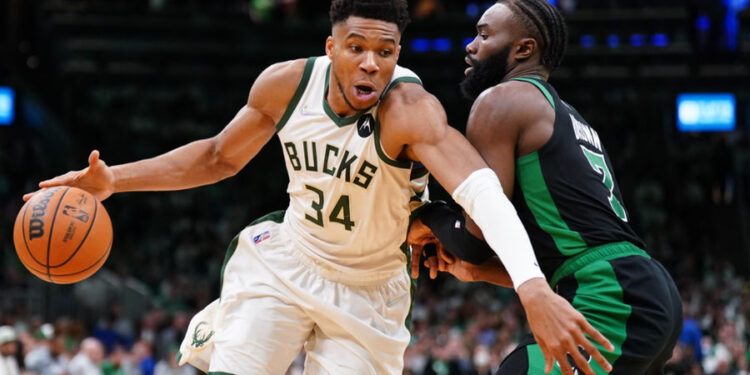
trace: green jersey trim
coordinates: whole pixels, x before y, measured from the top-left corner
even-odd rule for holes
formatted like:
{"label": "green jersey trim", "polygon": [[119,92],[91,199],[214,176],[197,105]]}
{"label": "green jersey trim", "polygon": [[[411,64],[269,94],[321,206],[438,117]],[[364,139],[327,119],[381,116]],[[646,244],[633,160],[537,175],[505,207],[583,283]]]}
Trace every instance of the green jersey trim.
{"label": "green jersey trim", "polygon": [[389,84],[386,88],[381,96],[381,98],[385,97],[386,94],[397,85],[402,82],[409,83],[415,83],[421,85],[419,86],[423,86],[422,82],[419,78],[415,77],[407,76],[403,76],[405,77],[400,77],[395,79],[391,82]]}
{"label": "green jersey trim", "polygon": [[376,150],[378,155],[382,161],[389,165],[400,168],[406,169],[410,169],[412,165],[412,161],[405,161],[395,160],[389,157],[382,148],[380,136],[380,121],[375,119],[375,124],[374,135],[375,137],[374,141]]}
{"label": "green jersey trim", "polygon": [[543,84],[536,79],[531,78],[527,77],[518,77],[516,78],[512,78],[509,80],[521,81],[533,84],[535,86],[541,91],[554,109],[557,109],[555,104],[554,99],[549,91]]}
{"label": "green jersey trim", "polygon": [[550,280],[550,286],[554,288],[561,279],[571,274],[575,271],[581,269],[586,265],[599,260],[611,260],[627,256],[638,255],[649,258],[651,257],[642,249],[627,241],[612,243],[593,247],[575,256],[564,261],[554,272]]}
{"label": "green jersey trim", "polygon": [[276,132],[281,131],[293,113],[297,106],[308,84],[315,63],[316,57],[309,57],[306,62],[302,77],[300,82],[287,108],[278,124],[276,126]]}
{"label": "green jersey trim", "polygon": [[[380,122],[378,118],[375,122],[375,143],[377,152],[380,158],[389,165],[404,169],[411,168],[411,161],[401,161],[390,158],[383,150],[380,139]],[[418,78],[406,76],[394,79],[386,88],[381,96],[381,99],[393,88],[400,83],[415,83],[421,86],[422,82]],[[425,170],[425,174],[430,172]]]}
{"label": "green jersey trim", "polygon": [[567,224],[562,218],[546,184],[537,151],[517,159],[516,164],[517,179],[523,193],[525,201],[540,228],[551,236],[558,250],[564,256],[572,256],[588,246],[578,232],[570,229]]}
{"label": "green jersey trim", "polygon": [[239,238],[240,234],[237,234],[230,243],[227,249],[223,262],[220,274],[220,289],[219,287],[220,295],[221,300],[221,292],[223,289],[223,283],[225,270],[229,261],[234,254],[238,245]]}
{"label": "green jersey trim", "polygon": [[341,117],[337,114],[331,109],[329,104],[326,99],[326,94],[329,88],[330,74],[331,67],[330,63],[326,70],[325,85],[323,100],[323,107],[325,112],[332,121],[339,127],[342,127],[353,124],[358,118],[369,110],[361,111],[353,115]]}

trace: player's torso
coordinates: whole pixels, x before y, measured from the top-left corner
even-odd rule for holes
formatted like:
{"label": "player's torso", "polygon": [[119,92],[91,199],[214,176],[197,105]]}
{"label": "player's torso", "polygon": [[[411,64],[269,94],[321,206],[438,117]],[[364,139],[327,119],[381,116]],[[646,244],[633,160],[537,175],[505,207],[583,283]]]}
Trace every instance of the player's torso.
{"label": "player's torso", "polygon": [[[343,118],[333,112],[325,100],[329,75],[330,60],[325,56],[309,59],[301,85],[278,126],[278,134],[281,141],[290,182],[288,188],[290,203],[284,223],[296,245],[315,261],[341,274],[357,274],[363,277],[384,277],[403,270],[406,258],[399,247],[405,240],[409,217],[409,182],[411,163],[397,162],[385,155],[379,143],[378,104],[366,112]],[[398,67],[390,86],[403,81],[418,82],[418,78],[408,70]]]}
{"label": "player's torso", "polygon": [[590,127],[575,109],[561,100],[552,86],[540,79],[524,77],[524,81],[535,84],[555,108],[554,131],[549,141],[537,151],[516,159],[516,178],[513,202],[528,232],[542,269],[549,276],[564,260],[581,253],[591,247],[614,242],[629,241],[643,249],[643,243],[628,224],[629,217],[607,153],[596,131]]}

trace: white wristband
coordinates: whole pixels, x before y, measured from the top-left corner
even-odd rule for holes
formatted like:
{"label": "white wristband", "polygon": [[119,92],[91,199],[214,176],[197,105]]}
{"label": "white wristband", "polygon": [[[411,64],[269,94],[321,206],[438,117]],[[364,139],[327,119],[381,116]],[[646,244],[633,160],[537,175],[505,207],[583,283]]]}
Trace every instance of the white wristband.
{"label": "white wristband", "polygon": [[508,272],[516,290],[522,284],[532,278],[544,277],[536,258],[527,233],[520,220],[512,204],[503,193],[501,184],[495,173],[489,167],[474,172],[455,189],[452,195],[453,199],[464,208],[469,215],[481,229],[486,241],[497,254]]}

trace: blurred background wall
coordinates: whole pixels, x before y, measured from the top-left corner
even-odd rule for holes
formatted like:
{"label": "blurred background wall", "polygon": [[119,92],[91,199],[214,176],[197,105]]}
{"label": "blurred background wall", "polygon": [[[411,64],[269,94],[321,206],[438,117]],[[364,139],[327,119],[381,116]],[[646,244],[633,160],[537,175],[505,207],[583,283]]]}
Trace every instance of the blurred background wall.
{"label": "blurred background wall", "polygon": [[[286,175],[278,142],[273,141],[236,177],[212,186],[174,193],[133,193],[114,196],[104,202],[113,220],[115,238],[112,253],[104,269],[91,279],[73,286],[52,286],[32,277],[19,263],[12,245],[12,227],[24,193],[34,190],[38,181],[85,165],[88,152],[97,148],[108,165],[154,156],[190,141],[216,134],[244,103],[255,77],[272,62],[324,54],[324,41],[330,32],[327,1],[293,0],[0,0],[0,111],[13,109],[14,118],[0,122],[0,321],[28,334],[27,351],[44,339],[67,337],[69,354],[73,355],[82,336],[95,335],[105,342],[107,357],[122,347],[132,356],[134,343],[143,341],[154,347],[154,359],[167,358],[191,314],[218,296],[219,274],[226,246],[234,235],[256,217],[287,206]],[[561,68],[552,74],[551,83],[598,131],[609,152],[635,229],[649,244],[649,252],[667,266],[680,287],[686,306],[686,319],[695,322],[699,343],[678,354],[687,365],[671,370],[726,374],[747,370],[750,255],[750,17],[747,0],[559,0],[554,3],[564,12],[570,31],[568,52]],[[523,330],[523,315],[512,293],[487,286],[459,284],[448,275],[435,280],[421,280],[415,315],[414,343],[407,354],[407,365],[412,373],[463,374],[495,366]],[[414,70],[445,107],[452,125],[463,131],[470,103],[461,97],[457,86],[464,74],[464,47],[474,35],[474,22],[492,2],[441,0],[409,0],[413,22],[403,36],[400,64]],[[680,131],[676,98],[683,93],[730,93],[735,101],[733,129],[725,131]],[[730,354],[703,358],[701,354],[722,347]],[[447,196],[434,182],[430,187],[437,199]]]}

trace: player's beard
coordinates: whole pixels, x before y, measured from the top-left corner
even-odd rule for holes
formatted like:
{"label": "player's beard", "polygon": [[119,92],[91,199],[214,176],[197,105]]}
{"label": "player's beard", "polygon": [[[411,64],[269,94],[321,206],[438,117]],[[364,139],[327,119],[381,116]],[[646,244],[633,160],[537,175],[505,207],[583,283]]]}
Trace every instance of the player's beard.
{"label": "player's beard", "polygon": [[495,85],[500,83],[507,73],[508,69],[508,57],[512,47],[510,45],[481,61],[468,56],[472,68],[460,85],[461,90],[464,96],[471,100],[475,99],[485,90]]}

